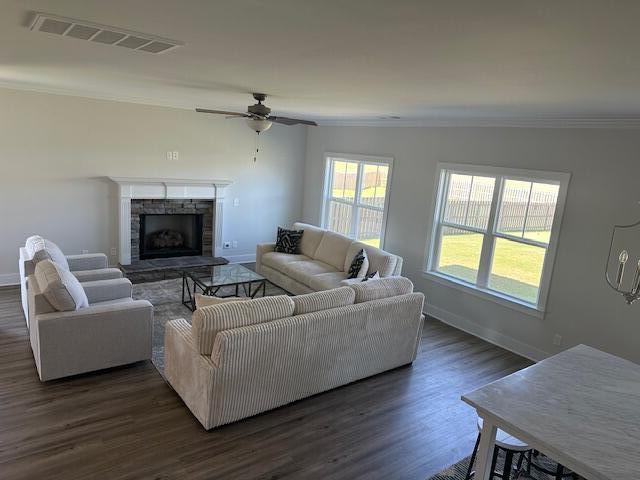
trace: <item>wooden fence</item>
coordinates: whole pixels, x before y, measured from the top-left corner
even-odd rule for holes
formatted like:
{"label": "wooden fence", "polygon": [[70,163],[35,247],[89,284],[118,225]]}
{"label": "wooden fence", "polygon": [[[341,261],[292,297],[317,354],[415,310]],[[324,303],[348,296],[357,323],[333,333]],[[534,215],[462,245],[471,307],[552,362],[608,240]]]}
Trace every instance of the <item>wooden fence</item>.
{"label": "wooden fence", "polygon": [[[552,226],[555,212],[557,195],[552,192],[532,192],[530,200],[528,193],[515,192],[502,202],[499,213],[498,230],[504,232],[513,232],[550,231]],[[452,223],[479,228],[487,228],[491,205],[491,195],[478,194],[479,200],[451,200],[447,203],[444,214],[445,221]],[[383,212],[360,207],[359,238],[363,240],[379,238],[382,230]],[[347,235],[351,235],[353,207],[339,202],[330,202],[330,220],[329,229]],[[384,198],[369,198],[361,200],[373,206],[384,207]],[[458,233],[467,233],[462,230]]]}
{"label": "wooden fence", "polygon": [[[534,231],[549,231],[552,226],[556,206],[557,196],[555,192],[533,191],[529,199],[529,192],[524,190],[510,191],[508,197],[503,199],[499,211],[498,230],[504,232],[523,231],[527,232]],[[462,198],[454,193],[446,204],[444,215],[444,221],[479,228],[487,228],[491,206],[492,188],[485,192],[478,188],[474,193],[474,199]]]}
{"label": "wooden fence", "polygon": [[[364,240],[379,238],[382,230],[383,212],[364,208],[360,208],[359,225],[359,239]],[[353,211],[351,206],[337,202],[330,202],[330,220],[329,229],[345,235],[351,236],[352,216]]]}

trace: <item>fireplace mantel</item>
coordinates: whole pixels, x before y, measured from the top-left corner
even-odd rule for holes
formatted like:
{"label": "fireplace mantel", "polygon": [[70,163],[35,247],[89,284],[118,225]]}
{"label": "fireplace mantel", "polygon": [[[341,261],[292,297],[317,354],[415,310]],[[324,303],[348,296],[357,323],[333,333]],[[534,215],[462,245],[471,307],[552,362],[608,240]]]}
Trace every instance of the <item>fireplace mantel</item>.
{"label": "fireplace mantel", "polygon": [[118,186],[119,210],[119,219],[118,223],[119,233],[119,260],[122,265],[127,265],[131,263],[131,199],[206,199],[215,201],[214,236],[214,256],[222,256],[222,230],[224,191],[232,182],[227,180],[213,179],[185,179],[163,178],[115,177],[107,177]]}

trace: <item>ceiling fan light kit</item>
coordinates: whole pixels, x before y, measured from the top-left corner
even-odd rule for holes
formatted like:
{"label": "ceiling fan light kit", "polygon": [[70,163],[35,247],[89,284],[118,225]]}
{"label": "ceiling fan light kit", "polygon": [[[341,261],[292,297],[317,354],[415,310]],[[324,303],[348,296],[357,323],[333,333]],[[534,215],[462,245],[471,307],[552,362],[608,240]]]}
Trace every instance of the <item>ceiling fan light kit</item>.
{"label": "ceiling fan light kit", "polygon": [[270,129],[273,123],[272,121],[266,119],[252,118],[246,118],[246,122],[249,127],[258,134],[266,131]]}

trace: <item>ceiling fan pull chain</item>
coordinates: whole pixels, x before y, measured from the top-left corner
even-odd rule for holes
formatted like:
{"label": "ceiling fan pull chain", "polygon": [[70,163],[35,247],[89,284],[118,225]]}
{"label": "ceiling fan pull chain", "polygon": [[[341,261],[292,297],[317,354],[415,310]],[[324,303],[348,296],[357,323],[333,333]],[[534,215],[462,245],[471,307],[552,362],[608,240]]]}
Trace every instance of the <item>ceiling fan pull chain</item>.
{"label": "ceiling fan pull chain", "polygon": [[254,164],[256,162],[258,153],[259,153],[259,139],[260,137],[259,132],[257,132],[256,137],[255,147],[256,147],[254,156],[253,161],[254,159]]}

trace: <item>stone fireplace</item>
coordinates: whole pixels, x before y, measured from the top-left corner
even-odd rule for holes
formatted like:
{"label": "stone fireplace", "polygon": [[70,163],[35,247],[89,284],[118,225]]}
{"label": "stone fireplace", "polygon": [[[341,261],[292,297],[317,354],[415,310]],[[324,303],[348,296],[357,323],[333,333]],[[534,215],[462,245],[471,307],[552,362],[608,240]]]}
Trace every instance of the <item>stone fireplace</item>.
{"label": "stone fireplace", "polygon": [[203,255],[201,256],[213,256],[213,230],[215,209],[213,200],[173,199],[133,199],[131,203],[131,262],[148,259]]}
{"label": "stone fireplace", "polygon": [[167,258],[187,256],[221,256],[222,248],[222,225],[224,190],[231,182],[220,180],[195,180],[124,178],[110,178],[118,185],[119,207],[119,246],[118,250],[120,265],[130,265],[143,260],[155,258]]}

